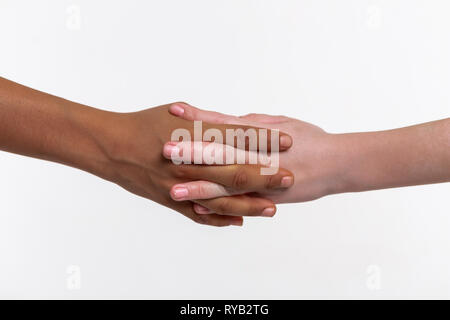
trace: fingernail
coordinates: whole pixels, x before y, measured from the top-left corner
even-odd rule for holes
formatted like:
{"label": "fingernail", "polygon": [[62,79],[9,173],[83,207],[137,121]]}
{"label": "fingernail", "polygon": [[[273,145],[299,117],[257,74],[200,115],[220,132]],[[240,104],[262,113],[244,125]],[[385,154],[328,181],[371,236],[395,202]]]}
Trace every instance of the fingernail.
{"label": "fingernail", "polygon": [[268,217],[273,217],[275,213],[275,209],[272,207],[268,207],[270,208],[265,208],[262,213],[261,216]]}
{"label": "fingernail", "polygon": [[172,195],[174,199],[179,200],[180,200],[186,197],[189,193],[187,188],[185,187],[175,187],[173,190]]}
{"label": "fingernail", "polygon": [[195,204],[194,211],[198,214],[210,214],[209,209],[197,204]]}
{"label": "fingernail", "polygon": [[165,156],[167,157],[178,156],[180,155],[180,149],[178,146],[170,144],[165,144],[164,147],[163,151]]}
{"label": "fingernail", "polygon": [[291,137],[286,135],[282,135],[281,137],[280,135],[280,147],[287,148],[291,147],[292,143],[292,141]]}
{"label": "fingernail", "polygon": [[184,109],[183,107],[177,104],[170,106],[170,112],[175,115],[177,116],[181,116],[183,115],[185,110]]}
{"label": "fingernail", "polygon": [[230,223],[230,225],[237,226],[242,226],[243,224],[243,220],[232,220]]}
{"label": "fingernail", "polygon": [[290,176],[286,176],[281,179],[280,186],[283,188],[287,188],[293,185],[293,178]]}

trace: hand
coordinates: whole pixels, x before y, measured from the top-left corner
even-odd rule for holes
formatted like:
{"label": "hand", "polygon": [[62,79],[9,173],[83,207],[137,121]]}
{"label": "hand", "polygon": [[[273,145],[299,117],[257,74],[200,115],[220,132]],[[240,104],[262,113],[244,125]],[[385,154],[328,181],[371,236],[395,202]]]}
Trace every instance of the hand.
{"label": "hand", "polygon": [[[331,194],[372,190],[397,187],[446,182],[450,181],[450,139],[450,118],[397,129],[382,131],[338,134],[330,134],[311,124],[286,117],[255,114],[237,117],[202,110],[186,105],[182,112],[178,109],[170,109],[171,113],[188,120],[201,120],[213,123],[245,125],[265,127],[273,129],[279,129],[291,135],[295,144],[287,151],[280,154],[280,165],[295,174],[295,184],[284,192],[270,191],[259,192],[255,195],[271,199],[276,203],[309,201]],[[204,182],[191,182],[187,187],[193,190],[189,198],[197,203],[195,207],[197,212],[208,213],[216,212],[207,205],[211,200],[195,200],[202,198],[194,191],[202,188],[204,197],[223,195],[208,190]]]}
{"label": "hand", "polygon": [[[217,205],[222,208],[231,208],[230,214],[240,216],[200,216],[194,212],[190,203],[184,202],[177,202],[171,199],[169,193],[171,185],[195,179],[205,179],[218,182],[231,191],[236,187],[242,192],[285,187],[281,182],[283,177],[293,177],[287,170],[280,170],[278,174],[271,177],[263,177],[259,175],[259,166],[210,166],[206,167],[185,165],[177,166],[164,160],[160,153],[163,143],[168,140],[175,129],[183,129],[185,135],[191,135],[185,140],[202,140],[201,134],[197,138],[193,133],[194,123],[175,117],[168,112],[169,105],[149,109],[138,112],[119,114],[98,109],[76,103],[29,88],[0,77],[0,150],[60,163],[86,171],[113,182],[136,194],[150,199],[174,209],[198,222],[217,226],[242,225],[242,215],[271,215],[275,213],[273,201],[244,195],[234,198],[222,198]],[[279,142],[281,151],[289,148],[292,143],[290,136],[280,133]],[[237,129],[236,126],[213,124],[214,129],[223,134],[226,128]],[[248,189],[240,188],[243,176],[250,178],[252,182]],[[170,105],[173,110],[182,109],[184,102]],[[173,190],[172,195],[176,197],[182,196],[182,190]],[[255,148],[249,143],[239,148],[246,149]],[[211,125],[203,123],[204,130],[211,129]]]}
{"label": "hand", "polygon": [[[242,215],[262,216],[273,216],[275,212],[275,206],[271,200],[242,194],[234,197],[221,197],[210,200],[215,211],[227,214],[200,215],[196,213],[189,201],[182,201],[185,194],[182,184],[195,180],[206,180],[220,184],[216,186],[216,191],[220,190],[225,194],[245,193],[259,191],[284,189],[288,187],[282,178],[292,179],[292,174],[288,171],[281,168],[277,174],[270,176],[264,176],[259,173],[260,165],[197,166],[193,165],[176,165],[162,158],[160,152],[165,141],[169,140],[174,129],[184,128],[188,129],[193,137],[193,122],[172,116],[168,111],[168,105],[133,113],[121,114],[113,114],[112,119],[109,123],[111,136],[105,141],[112,141],[105,147],[112,160],[113,166],[112,173],[108,174],[109,178],[129,191],[141,196],[148,198],[182,213],[196,222],[217,226],[242,225]],[[225,137],[225,128],[238,128],[232,125],[203,123],[204,130],[213,127],[222,131]],[[284,145],[282,149],[288,148],[292,141],[287,135],[280,133],[280,144]],[[170,105],[173,110],[188,107],[183,102]],[[171,146],[166,146],[165,151],[171,154]],[[178,188],[170,188],[177,183]],[[284,144],[287,137],[288,145]]]}
{"label": "hand", "polygon": [[[215,112],[206,111],[187,105],[182,110],[170,108],[171,113],[187,120],[200,120],[218,124],[229,124],[255,126],[273,129],[278,129],[289,134],[294,140],[293,146],[287,151],[280,154],[280,166],[288,169],[295,175],[295,181],[293,186],[281,192],[277,190],[266,190],[256,193],[257,196],[264,197],[278,203],[307,201],[319,198],[329,194],[338,192],[341,188],[338,158],[334,157],[336,153],[332,143],[332,136],[318,127],[308,123],[282,116],[273,116],[258,114],[251,114],[239,117],[231,116]],[[221,196],[230,196],[213,183],[201,181],[193,181],[181,185],[189,190],[189,196],[184,199],[195,200],[195,212],[202,213],[216,212],[212,207],[214,199],[203,200],[203,198],[209,198]],[[174,185],[173,190],[180,186]]]}

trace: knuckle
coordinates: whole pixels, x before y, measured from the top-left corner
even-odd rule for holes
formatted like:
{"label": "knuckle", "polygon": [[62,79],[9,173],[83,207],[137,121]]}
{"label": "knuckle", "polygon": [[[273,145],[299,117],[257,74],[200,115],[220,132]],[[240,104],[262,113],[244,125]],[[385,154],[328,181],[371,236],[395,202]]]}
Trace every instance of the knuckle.
{"label": "knuckle", "polygon": [[232,212],[232,206],[230,202],[226,200],[221,200],[217,205],[217,207],[215,211],[220,214],[226,214]]}
{"label": "knuckle", "polygon": [[187,166],[181,166],[181,165],[173,168],[172,173],[173,171],[173,176],[177,178],[185,178],[189,176],[189,168],[185,167]]}
{"label": "knuckle", "polygon": [[265,181],[265,183],[264,187],[267,189],[271,189],[275,187],[278,183],[278,179],[277,175],[268,175]]}
{"label": "knuckle", "polygon": [[160,182],[159,181],[159,186],[164,190],[170,191],[172,188],[174,184],[176,184],[177,181],[175,181],[172,179],[165,179]]}
{"label": "knuckle", "polygon": [[200,198],[206,198],[208,197],[210,192],[209,193],[209,188],[204,185],[201,183],[200,183],[194,187],[192,191],[192,194],[197,197]]}
{"label": "knuckle", "polygon": [[216,227],[220,227],[220,228],[229,226],[230,224],[226,222],[219,222],[214,225]]}
{"label": "knuckle", "polygon": [[212,219],[207,223],[211,226],[218,227],[222,227],[226,225],[227,224],[223,224],[225,223],[219,220]]}
{"label": "knuckle", "polygon": [[206,216],[204,216],[196,214],[196,215],[191,219],[195,222],[199,224],[206,225],[204,224],[208,224],[208,220]]}
{"label": "knuckle", "polygon": [[248,180],[249,180],[247,173],[244,169],[239,169],[234,175],[232,183],[232,188],[234,188],[236,190],[242,190],[246,188],[248,184]]}
{"label": "knuckle", "polygon": [[254,204],[250,204],[247,211],[249,216],[257,216],[261,215],[262,210],[260,209],[258,205]]}
{"label": "knuckle", "polygon": [[225,226],[221,222],[210,218],[209,216],[197,215],[196,222],[203,225],[207,225],[217,227]]}

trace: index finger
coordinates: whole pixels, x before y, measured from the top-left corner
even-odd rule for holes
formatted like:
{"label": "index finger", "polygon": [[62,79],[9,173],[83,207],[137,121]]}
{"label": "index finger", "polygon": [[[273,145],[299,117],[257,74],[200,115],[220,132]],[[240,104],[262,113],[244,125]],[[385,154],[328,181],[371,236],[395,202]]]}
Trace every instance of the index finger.
{"label": "index finger", "polygon": [[291,187],[294,183],[294,177],[291,172],[283,168],[279,168],[275,174],[271,175],[261,175],[261,165],[230,165],[226,166],[184,165],[174,165],[174,173],[178,178],[186,180],[186,182],[196,180],[204,180],[214,182],[230,188],[232,192],[240,193],[253,192],[272,191],[275,189],[283,189]]}
{"label": "index finger", "polygon": [[270,129],[243,125],[216,123],[211,123],[200,121],[191,121],[179,118],[170,114],[175,119],[183,121],[186,124],[181,127],[181,131],[175,130],[171,134],[170,141],[180,141],[180,138],[184,138],[185,129],[189,131],[190,141],[200,141],[213,142],[230,145],[236,148],[251,151],[262,151],[273,152],[284,151],[288,149],[292,146],[292,140],[291,136],[276,129]]}

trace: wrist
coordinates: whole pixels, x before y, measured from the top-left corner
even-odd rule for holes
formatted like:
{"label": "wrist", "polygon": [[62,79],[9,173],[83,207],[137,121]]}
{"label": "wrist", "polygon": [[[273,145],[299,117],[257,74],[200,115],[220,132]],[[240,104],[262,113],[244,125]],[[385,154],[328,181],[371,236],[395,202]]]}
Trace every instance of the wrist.
{"label": "wrist", "polygon": [[68,145],[67,149],[60,162],[65,163],[69,165],[91,173],[100,177],[111,181],[114,177],[115,167],[115,162],[113,158],[113,151],[116,144],[118,118],[119,114],[89,107],[71,104],[67,106],[66,114],[68,125],[73,128],[75,140],[72,146]]}
{"label": "wrist", "polygon": [[[150,121],[139,121],[139,117],[140,113],[123,113],[109,112],[95,109],[98,114],[92,119],[96,119],[91,127],[91,135],[99,151],[97,161],[92,162],[94,174],[114,183],[122,184],[129,180],[129,176],[135,174],[142,175],[142,170],[155,160],[154,158],[159,159],[160,154],[156,152],[149,157],[146,148],[155,146],[156,142],[152,140],[153,136],[150,129],[151,125]],[[142,139],[146,132],[150,132],[149,136],[144,139],[146,143],[142,143]]]}
{"label": "wrist", "polygon": [[396,175],[404,168],[395,164],[402,155],[400,149],[402,145],[402,140],[395,141],[389,136],[389,132],[368,132],[337,134],[333,135],[333,145],[336,155],[336,159],[335,163],[338,174],[338,188],[335,193],[356,192],[366,191],[395,186],[394,180]]}
{"label": "wrist", "polygon": [[360,181],[358,177],[359,173],[360,164],[364,162],[364,154],[360,144],[361,144],[361,137],[354,133],[348,133],[344,134],[329,134],[327,140],[330,170],[329,174],[327,194],[334,194],[360,191]]}

